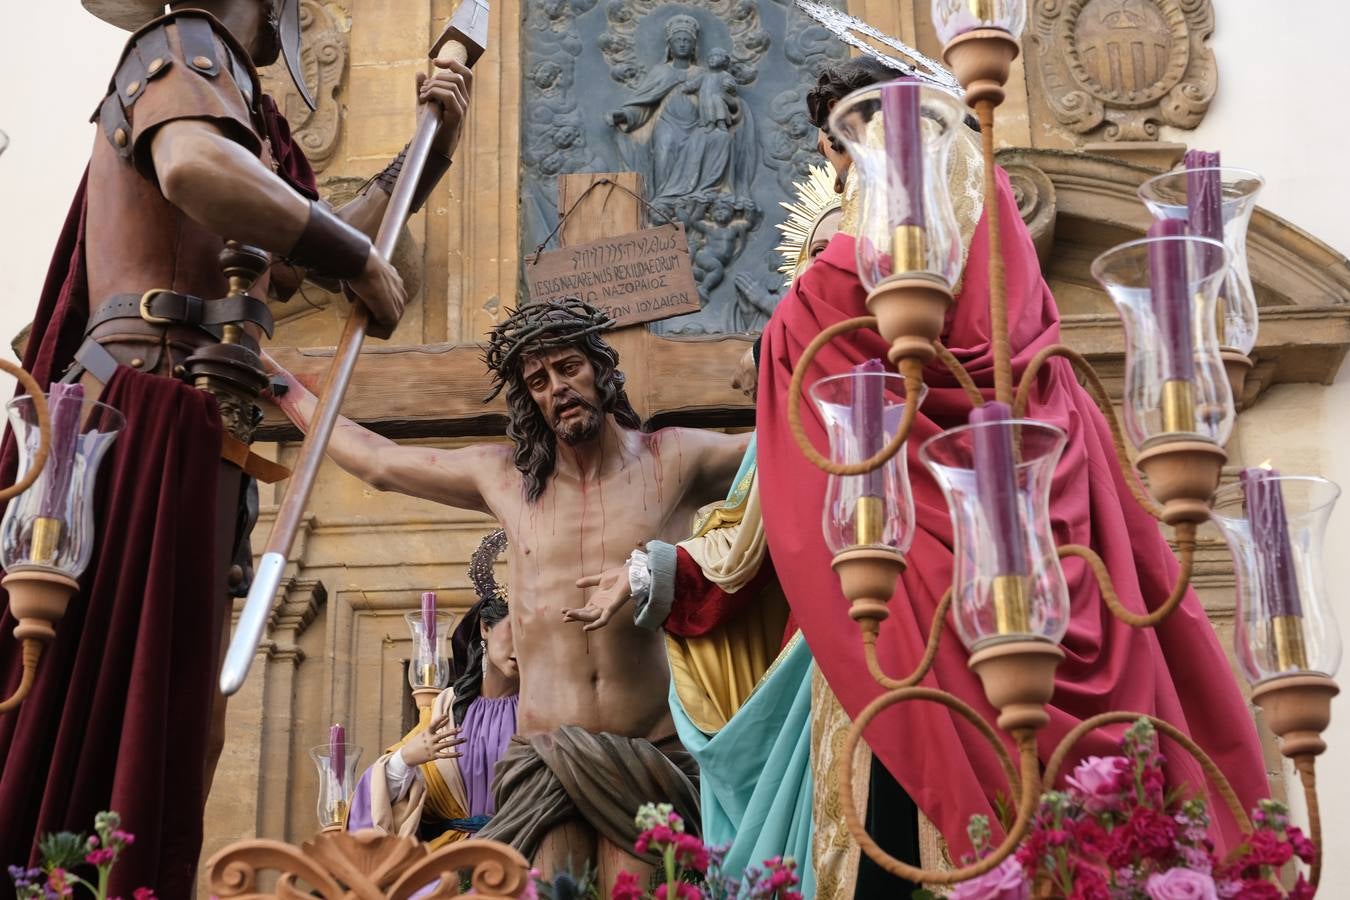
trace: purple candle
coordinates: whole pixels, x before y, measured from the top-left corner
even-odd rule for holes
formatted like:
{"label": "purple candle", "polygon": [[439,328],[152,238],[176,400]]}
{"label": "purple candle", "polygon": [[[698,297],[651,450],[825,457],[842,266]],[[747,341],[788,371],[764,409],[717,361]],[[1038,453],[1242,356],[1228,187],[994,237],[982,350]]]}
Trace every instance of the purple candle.
{"label": "purple candle", "polygon": [[920,114],[920,83],[914,78],[903,78],[881,85],[881,95],[885,148],[889,164],[888,176],[889,224],[892,230],[900,226],[910,225],[922,228],[926,224],[922,201],[924,180],[923,165],[923,145]]}
{"label": "purple candle", "polygon": [[428,652],[434,659],[435,655],[437,637],[436,630],[436,592],[424,592],[421,596],[421,605],[423,629],[428,648]]}
{"label": "purple candle", "polygon": [[[1187,170],[1186,181],[1187,216],[1191,233],[1223,243],[1222,185],[1219,153],[1192,149],[1185,154],[1183,164]],[[1220,344],[1225,340],[1225,321],[1222,296],[1220,297],[1216,319]],[[1214,248],[1204,248],[1201,259],[1205,260],[1207,269],[1221,262],[1211,257],[1219,252]]]}
{"label": "purple candle", "polygon": [[330,765],[339,784],[345,791],[345,727],[340,724],[334,724],[330,727],[329,750]]}
{"label": "purple candle", "polygon": [[1252,540],[1260,561],[1261,589],[1270,617],[1303,616],[1298,583],[1290,542],[1287,518],[1277,471],[1260,468],[1246,468],[1240,474],[1246,510],[1251,529]]}
{"label": "purple candle", "polygon": [[48,400],[51,417],[51,449],[42,479],[43,483],[38,515],[43,518],[63,519],[70,490],[84,398],[84,387],[80,384],[65,384],[55,383],[50,386]]}
{"label": "purple candle", "polygon": [[[859,461],[872,457],[885,446],[883,378],[877,376],[886,371],[881,359],[872,358],[853,367],[853,374],[868,376],[857,379],[852,397],[853,423],[859,446]],[[884,496],[883,466],[863,474],[864,481],[861,495],[880,498]]]}
{"label": "purple candle", "polygon": [[[1028,571],[1023,529],[1018,510],[1018,496],[1011,428],[984,427],[973,430],[975,480],[980,503],[991,527],[997,561],[998,575],[1026,575]],[[971,412],[969,419],[972,426],[1011,420],[1011,409],[1006,403],[989,402]]]}
{"label": "purple candle", "polygon": [[1193,234],[1223,242],[1222,184],[1219,170],[1220,156],[1218,152],[1191,150],[1185,154],[1183,166],[1187,169],[1187,205],[1188,221]]}
{"label": "purple candle", "polygon": [[[1163,381],[1190,382],[1194,375],[1194,367],[1191,316],[1192,299],[1190,294],[1187,261],[1187,243],[1179,240],[1164,240],[1149,245],[1149,278],[1153,308],[1158,325],[1163,352]],[[1148,230],[1148,238],[1184,237],[1187,233],[1187,223],[1176,219],[1165,219],[1154,222]]]}

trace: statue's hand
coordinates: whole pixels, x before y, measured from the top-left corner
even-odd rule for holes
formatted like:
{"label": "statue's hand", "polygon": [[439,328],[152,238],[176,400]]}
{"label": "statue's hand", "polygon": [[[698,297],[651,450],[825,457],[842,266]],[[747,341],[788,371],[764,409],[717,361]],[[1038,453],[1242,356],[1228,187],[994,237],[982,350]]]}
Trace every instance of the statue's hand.
{"label": "statue's hand", "polygon": [[452,721],[450,714],[446,714],[430,723],[428,727],[409,740],[400,751],[404,763],[412,769],[437,759],[446,759],[459,758],[462,754],[457,748],[465,741]]}
{"label": "statue's hand", "polygon": [[584,577],[576,581],[577,588],[598,588],[590,597],[585,607],[563,610],[564,621],[583,623],[583,631],[594,631],[605,627],[610,621],[631,599],[631,590],[627,563],[601,573]]}
{"label": "statue's hand", "polygon": [[758,371],[754,356],[753,348],[747,348],[738,363],[732,382],[732,387],[740,392],[752,401],[756,400]]}
{"label": "statue's hand", "polygon": [[469,106],[473,81],[473,73],[469,68],[454,60],[435,60],[435,67],[430,78],[420,72],[416,77],[419,102],[435,102],[441,107],[441,126],[436,141],[437,150],[447,157],[451,156],[459,141],[463,124]]}

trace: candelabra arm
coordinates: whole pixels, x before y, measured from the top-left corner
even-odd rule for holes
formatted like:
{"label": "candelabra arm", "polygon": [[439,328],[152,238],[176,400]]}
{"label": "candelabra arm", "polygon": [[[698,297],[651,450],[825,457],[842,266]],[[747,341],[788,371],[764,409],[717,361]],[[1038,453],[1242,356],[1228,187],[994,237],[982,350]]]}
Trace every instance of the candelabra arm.
{"label": "candelabra arm", "polygon": [[1251,834],[1253,830],[1251,821],[1228,780],[1206,752],[1187,735],[1175,726],[1157,717],[1135,712],[1116,711],[1099,714],[1081,722],[1063,737],[1046,764],[1043,777],[1045,786],[1052,788],[1067,756],[1080,739],[1090,732],[1105,725],[1134,722],[1142,718],[1149,720],[1158,731],[1166,735],[1188,752],[1198,763],[1245,834]]}
{"label": "candelabra arm", "polygon": [[994,363],[995,399],[1001,402],[1011,404],[1013,400],[1013,381],[1009,324],[1006,299],[1005,268],[1001,245],[999,205],[995,172],[994,121],[995,102],[991,99],[983,99],[976,102],[975,109],[981,129],[984,175],[983,194],[988,226],[989,282],[989,295]]}
{"label": "candelabra arm", "polygon": [[1309,837],[1315,849],[1315,855],[1311,864],[1309,880],[1314,889],[1319,886],[1322,864],[1322,843],[1320,811],[1316,789],[1315,762],[1315,754],[1308,753],[1299,755],[1293,759],[1303,787],[1309,822]]}
{"label": "candelabra arm", "polygon": [[24,477],[11,486],[0,490],[0,503],[6,502],[31,487],[43,470],[49,454],[51,441],[50,407],[46,397],[37,381],[25,370],[19,366],[0,358],[0,369],[12,376],[19,382],[25,392],[33,398],[40,436],[39,446]]}
{"label": "candelabra arm", "polygon": [[22,671],[21,680],[14,693],[7,699],[0,703],[0,716],[17,708],[30,692],[35,682],[38,664],[45,644],[38,639],[28,638],[22,641]]}
{"label": "candelabra arm", "polygon": [[952,604],[953,594],[949,586],[935,612],[924,655],[914,671],[904,679],[893,679],[884,672],[877,657],[876,646],[879,630],[879,622],[874,619],[859,622],[862,633],[866,663],[872,676],[884,689],[893,690],[911,687],[919,683],[929,672],[936,658],[946,618]]}
{"label": "candelabra arm", "polygon": [[821,331],[811,342],[797,361],[789,387],[788,404],[788,422],[792,434],[803,454],[813,465],[829,474],[837,476],[852,476],[864,474],[878,468],[900,451],[917,417],[918,400],[923,384],[923,363],[913,358],[901,358],[898,363],[899,372],[905,377],[906,398],[900,424],[893,438],[879,451],[870,458],[856,463],[844,464],[835,463],[822,454],[812,445],[803,428],[801,410],[804,379],[816,354],[830,341],[840,335],[863,328],[875,328],[878,320],[870,315],[841,321]]}
{"label": "candelabra arm", "polygon": [[[849,730],[840,759],[840,790],[844,816],[849,831],[865,853],[887,872],[916,884],[947,885],[977,877],[997,867],[1012,854],[1027,834],[1040,797],[1040,769],[1034,729],[1019,729],[1013,734],[1018,747],[1021,774],[1019,778],[999,735],[971,707],[950,693],[933,688],[912,687],[900,689],[881,695],[865,708]],[[864,730],[876,715],[889,706],[905,700],[924,700],[945,705],[974,725],[996,750],[1014,795],[1018,798],[1017,814],[1002,843],[989,855],[972,864],[948,871],[932,871],[909,865],[887,853],[867,834],[852,791],[854,750]]]}
{"label": "candelabra arm", "polygon": [[1081,354],[1063,344],[1056,344],[1044,348],[1035,355],[1024,371],[1019,384],[1013,409],[1014,417],[1025,417],[1030,391],[1044,363],[1055,356],[1068,360],[1084,379],[1111,432],[1116,457],[1123,479],[1139,505],[1155,519],[1162,520],[1162,508],[1146,491],[1132,465],[1119,419],[1108,393],[1097,372]]}
{"label": "candelabra arm", "polygon": [[984,398],[968,372],[954,354],[938,341],[934,341],[933,346],[937,357],[949,370],[958,383],[964,390],[973,407],[977,408],[985,404]]}
{"label": "candelabra arm", "polygon": [[1130,626],[1140,628],[1154,627],[1173,613],[1185,597],[1192,577],[1196,541],[1196,524],[1189,522],[1177,523],[1175,528],[1180,568],[1172,593],[1163,604],[1149,613],[1141,615],[1124,608],[1116,594],[1105,564],[1093,550],[1083,545],[1066,545],[1058,547],[1058,554],[1061,559],[1071,556],[1077,557],[1085,561],[1093,571],[1105,602],[1113,615]]}

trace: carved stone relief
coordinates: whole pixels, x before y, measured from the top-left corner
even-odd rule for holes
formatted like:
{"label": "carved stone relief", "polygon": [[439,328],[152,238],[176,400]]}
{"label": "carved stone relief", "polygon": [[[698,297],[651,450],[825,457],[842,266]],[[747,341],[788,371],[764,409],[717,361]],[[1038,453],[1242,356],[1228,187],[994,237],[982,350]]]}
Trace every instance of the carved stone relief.
{"label": "carved stone relief", "polygon": [[300,9],[302,33],[302,63],[305,80],[318,107],[310,111],[293,83],[283,61],[260,71],[264,88],[276,100],[278,107],[290,124],[293,134],[316,171],[322,171],[336,154],[345,114],[337,95],[346,76],[349,54],[347,30],[349,13],[339,5],[311,0],[301,0]]}
{"label": "carved stone relief", "polygon": [[531,254],[557,224],[557,175],[578,171],[636,171],[643,177],[650,225],[675,220],[685,224],[704,310],[654,327],[673,334],[757,330],[768,317],[761,304],[748,303],[746,286],[755,297],[771,296],[783,283],[772,255],[779,204],[815,159],[815,132],[805,115],[804,92],[824,63],[846,56],[843,45],[790,4],[776,0],[527,0],[524,36],[525,82],[522,131],[522,251]]}
{"label": "carved stone relief", "polygon": [[1031,153],[1018,148],[1009,148],[997,152],[997,162],[1007,173],[1020,216],[1029,229],[1042,268],[1049,264],[1057,216],[1056,190],[1053,181],[1035,162]]}
{"label": "carved stone relief", "polygon": [[1194,128],[1204,116],[1216,90],[1217,70],[1213,53],[1204,43],[1213,32],[1214,16],[1211,0],[1041,0],[1033,4],[1029,34],[1034,64],[1028,67],[1039,80],[1049,109],[1061,126],[1090,140],[1121,141],[1156,141],[1160,125]]}

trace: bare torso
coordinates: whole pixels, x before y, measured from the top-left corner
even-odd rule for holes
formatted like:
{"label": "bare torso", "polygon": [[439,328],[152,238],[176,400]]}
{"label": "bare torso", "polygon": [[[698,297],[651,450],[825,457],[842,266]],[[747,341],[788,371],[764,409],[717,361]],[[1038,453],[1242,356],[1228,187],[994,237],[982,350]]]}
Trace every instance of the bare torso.
{"label": "bare torso", "polygon": [[551,731],[563,725],[576,725],[591,731],[654,739],[671,735],[674,730],[667,701],[668,675],[663,635],[634,625],[632,616],[619,616],[605,629],[589,632],[563,619],[562,610],[585,605],[588,592],[574,586],[578,579],[622,564],[638,544],[654,538],[682,540],[697,508],[725,491],[726,484],[705,487],[697,484],[698,443],[710,436],[671,428],[648,435],[615,427],[605,442],[604,458],[598,472],[583,479],[562,448],[559,464],[539,500],[528,503],[508,448],[501,448],[499,478],[479,478],[484,500],[507,533],[511,620],[521,678],[518,728],[523,734]]}

